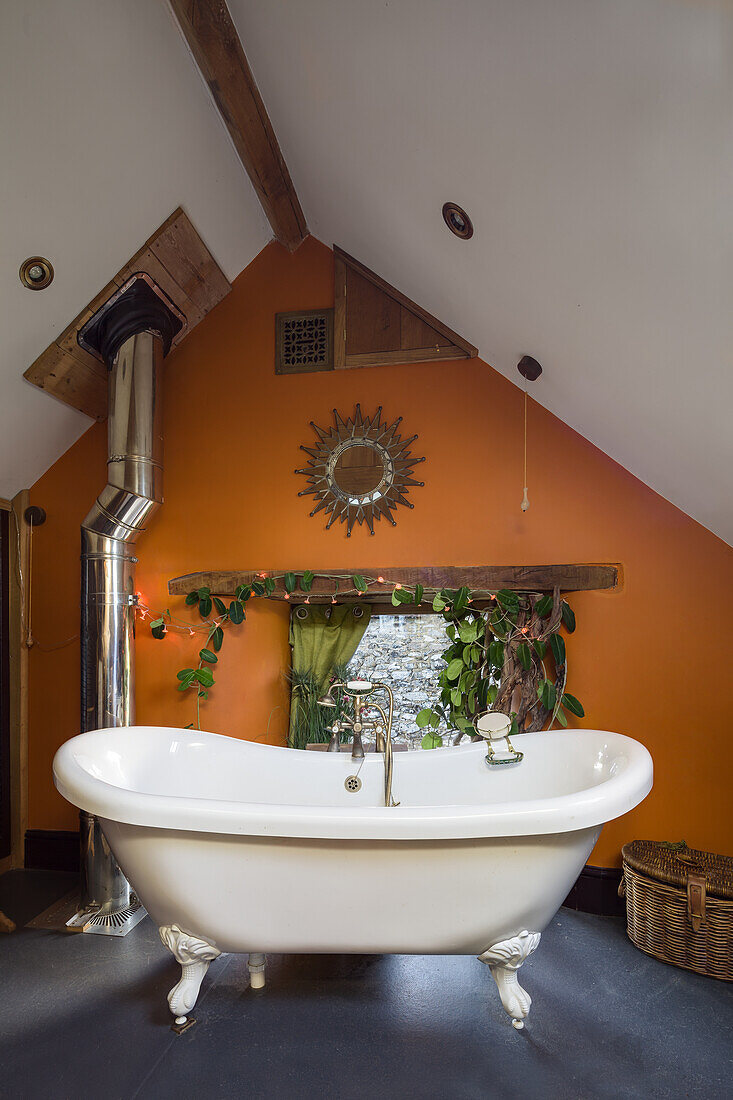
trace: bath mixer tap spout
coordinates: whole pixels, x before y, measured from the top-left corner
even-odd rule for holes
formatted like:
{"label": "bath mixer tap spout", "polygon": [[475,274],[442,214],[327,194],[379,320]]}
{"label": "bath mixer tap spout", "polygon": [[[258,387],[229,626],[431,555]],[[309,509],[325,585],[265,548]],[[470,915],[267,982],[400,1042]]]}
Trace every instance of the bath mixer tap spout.
{"label": "bath mixer tap spout", "polygon": [[[345,697],[353,699],[354,718],[343,715],[330,726],[332,734],[327,751],[340,752],[340,735],[343,730],[350,730],[352,734],[352,760],[364,759],[362,736],[363,731],[374,731],[376,751],[384,754],[385,777],[384,782],[384,805],[392,808],[400,804],[393,799],[392,792],[393,760],[392,727],[394,708],[394,698],[391,688],[386,683],[372,683],[365,681],[349,681],[349,683],[333,683],[324,697],[318,700],[319,704],[326,707],[335,707],[336,703],[332,693],[337,689],[341,689]],[[373,692],[382,689],[388,696],[388,716],[378,704],[365,701]],[[378,710],[380,721],[364,717],[363,711],[370,707]]]}

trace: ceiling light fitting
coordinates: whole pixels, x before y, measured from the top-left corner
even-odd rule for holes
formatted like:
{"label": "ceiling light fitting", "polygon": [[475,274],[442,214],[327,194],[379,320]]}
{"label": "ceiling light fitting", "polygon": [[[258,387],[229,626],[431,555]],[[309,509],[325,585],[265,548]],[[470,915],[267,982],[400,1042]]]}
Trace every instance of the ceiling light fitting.
{"label": "ceiling light fitting", "polygon": [[527,512],[530,506],[528,495],[527,474],[527,418],[528,406],[527,381],[537,381],[543,369],[539,362],[530,356],[524,355],[516,366],[521,376],[525,379],[524,394],[524,439],[523,462],[523,495],[520,507],[523,513]]}
{"label": "ceiling light fitting", "polygon": [[536,381],[542,373],[543,369],[537,360],[525,354],[516,366],[521,376],[528,381]]}
{"label": "ceiling light fitting", "polygon": [[457,236],[462,239],[467,240],[471,238],[474,232],[471,220],[465,211],[455,203],[448,202],[443,205],[442,214],[445,222],[449,229]]}
{"label": "ceiling light fitting", "polygon": [[25,260],[19,270],[19,278],[23,285],[32,290],[41,290],[46,288],[52,281],[54,277],[54,268],[46,258],[36,256]]}

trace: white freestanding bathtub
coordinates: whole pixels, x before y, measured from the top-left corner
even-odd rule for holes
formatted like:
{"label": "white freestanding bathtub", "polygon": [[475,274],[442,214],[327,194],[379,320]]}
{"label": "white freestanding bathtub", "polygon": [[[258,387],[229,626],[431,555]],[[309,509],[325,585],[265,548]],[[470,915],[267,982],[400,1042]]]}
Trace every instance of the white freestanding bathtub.
{"label": "white freestanding bathtub", "polygon": [[193,1008],[209,962],[223,952],[248,952],[253,988],[264,984],[265,952],[472,953],[491,966],[504,1007],[519,1028],[532,1002],[517,980],[517,972],[569,891],[593,847],[604,823],[628,811],[645,797],[652,785],[652,758],[642,745],[619,734],[593,730],[543,732],[518,737],[525,759],[509,766],[487,767],[485,743],[396,755],[392,790],[398,807],[383,806],[384,769],[381,753],[354,760],[347,754],[313,753],[260,745],[200,731],[153,727],[126,727],[89,732],[64,743],[53,760],[56,787],[72,804],[99,816],[111,849],[184,972],[169,996],[170,1008],[181,1027]]}

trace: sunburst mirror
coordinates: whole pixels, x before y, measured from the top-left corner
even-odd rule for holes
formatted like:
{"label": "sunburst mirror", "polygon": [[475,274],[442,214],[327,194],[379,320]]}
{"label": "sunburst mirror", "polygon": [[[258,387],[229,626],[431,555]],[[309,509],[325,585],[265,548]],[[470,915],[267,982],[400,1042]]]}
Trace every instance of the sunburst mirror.
{"label": "sunburst mirror", "polygon": [[372,417],[363,417],[358,404],[353,418],[344,419],[333,409],[334,425],[327,431],[310,422],[318,438],[314,447],[300,446],[310,457],[307,468],[294,471],[308,476],[309,486],[297,495],[302,496],[312,494],[318,501],[310,516],[324,509],[328,517],[326,530],[337,520],[346,523],[349,537],[355,523],[368,525],[370,534],[374,535],[374,522],[383,516],[395,527],[394,513],[398,504],[413,508],[413,504],[406,499],[410,486],[421,486],[425,483],[411,477],[415,465],[424,461],[424,457],[413,457],[408,448],[418,435],[403,439],[398,432],[402,417],[389,424],[381,422],[381,405]]}

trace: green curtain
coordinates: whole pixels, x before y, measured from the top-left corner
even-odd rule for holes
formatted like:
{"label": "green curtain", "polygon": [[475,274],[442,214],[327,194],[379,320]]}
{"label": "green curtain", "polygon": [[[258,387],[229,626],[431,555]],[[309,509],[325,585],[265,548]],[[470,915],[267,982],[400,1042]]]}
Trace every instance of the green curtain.
{"label": "green curtain", "polygon": [[[311,672],[319,685],[319,695],[326,691],[334,667],[348,664],[353,657],[368,625],[371,615],[371,609],[368,604],[321,605],[309,605],[307,618],[298,618],[295,608],[291,614],[290,631],[290,642],[292,649],[292,667],[294,672]],[[291,691],[290,733],[292,737],[297,705],[295,693]],[[362,613],[357,617],[354,613],[355,608]]]}

